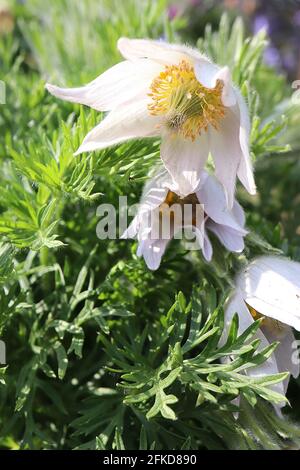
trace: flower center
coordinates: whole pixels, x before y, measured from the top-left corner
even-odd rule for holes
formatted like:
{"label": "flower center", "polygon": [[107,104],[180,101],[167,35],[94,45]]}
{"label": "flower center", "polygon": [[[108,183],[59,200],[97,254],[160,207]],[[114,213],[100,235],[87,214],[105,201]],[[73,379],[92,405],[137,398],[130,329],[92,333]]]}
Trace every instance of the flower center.
{"label": "flower center", "polygon": [[199,216],[201,215],[202,207],[200,203],[196,194],[194,193],[182,198],[175,193],[169,190],[166,197],[165,201],[160,205],[159,210],[160,218],[168,215],[173,223],[175,218],[178,215],[177,208],[180,208],[181,223],[184,224],[184,222],[189,225],[196,226],[199,222]]}
{"label": "flower center", "polygon": [[286,332],[286,325],[277,320],[265,316],[256,311],[253,307],[246,303],[248,309],[251,315],[255,321],[259,319],[262,319],[262,324],[261,322],[262,329],[266,329],[266,331],[271,333],[279,338],[285,336]]}
{"label": "flower center", "polygon": [[212,125],[218,131],[219,122],[225,116],[225,109],[221,98],[223,87],[222,81],[218,80],[214,89],[205,88],[197,79],[195,75],[193,66],[184,60],[182,60],[179,65],[166,66],[164,71],[159,74],[153,81],[150,87],[152,102],[148,106],[151,115],[165,115],[168,129],[179,133],[185,138],[195,139],[203,130],[207,131],[209,125]]}

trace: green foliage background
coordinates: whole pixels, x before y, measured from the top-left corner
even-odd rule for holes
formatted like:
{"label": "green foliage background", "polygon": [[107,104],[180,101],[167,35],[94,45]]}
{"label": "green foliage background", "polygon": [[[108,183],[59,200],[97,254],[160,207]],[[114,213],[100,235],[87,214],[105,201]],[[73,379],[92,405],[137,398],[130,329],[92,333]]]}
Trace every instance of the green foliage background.
{"label": "green foliage background", "polygon": [[[241,19],[232,21],[223,15],[218,31],[207,29],[196,45],[219,64],[228,64],[250,107],[252,122],[251,145],[259,194],[251,199],[239,187],[238,196],[247,211],[248,234],[245,252],[239,256],[228,253],[214,240],[214,261],[207,265],[199,252],[188,252],[177,242],[172,242],[159,270],[152,274],[135,254],[136,247],[133,242],[117,240],[98,241],[96,207],[104,201],[117,205],[119,195],[128,195],[130,202],[137,202],[150,169],[159,161],[159,142],[155,140],[130,142],[111,149],[74,158],[73,154],[86,134],[102,117],[86,108],[57,101],[44,90],[45,80],[64,85],[84,84],[121,59],[115,44],[120,36],[164,38],[176,42],[189,40],[189,34],[184,19],[169,20],[166,12],[167,0],[57,0],[53,2],[31,1],[10,3],[16,23],[13,32],[0,37],[0,77],[7,85],[7,103],[0,108],[0,230],[2,237],[0,248],[0,336],[7,346],[7,366],[0,368],[0,447],[12,449],[274,449],[299,447],[300,431],[296,424],[300,416],[299,381],[292,381],[287,395],[292,407],[286,406],[284,419],[276,415],[271,404],[283,400],[268,387],[285,378],[286,374],[256,379],[247,378],[242,372],[265,361],[277,344],[259,352],[253,336],[259,326],[257,322],[241,336],[237,336],[238,318],[234,318],[226,346],[218,347],[223,325],[223,305],[237,271],[247,260],[260,253],[282,253],[300,261],[299,238],[299,106],[291,102],[292,89],[283,76],[265,66],[261,59],[267,40],[263,32],[248,40]],[[238,418],[234,414],[238,409],[231,400],[240,395],[241,407]],[[220,359],[234,354],[234,363],[221,365]]]}

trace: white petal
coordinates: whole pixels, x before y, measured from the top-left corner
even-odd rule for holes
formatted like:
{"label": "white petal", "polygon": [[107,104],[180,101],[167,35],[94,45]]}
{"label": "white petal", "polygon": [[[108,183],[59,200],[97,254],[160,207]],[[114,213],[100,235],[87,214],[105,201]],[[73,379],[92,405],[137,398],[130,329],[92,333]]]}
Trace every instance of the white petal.
{"label": "white petal", "polygon": [[225,310],[225,316],[224,329],[220,341],[220,345],[223,346],[226,342],[230,327],[231,322],[235,313],[239,314],[239,334],[246,330],[253,321],[252,317],[249,319],[249,312],[241,294],[238,290],[233,293],[227,302]]}
{"label": "white petal", "polygon": [[[237,290],[229,300],[225,310],[225,318],[224,331],[220,341],[220,345],[224,345],[226,341],[232,319],[236,312],[239,316],[239,324],[238,335],[242,334],[254,321],[243,299],[242,293]],[[279,373],[277,362],[273,353],[264,363],[258,366],[247,369],[247,375],[253,377],[258,377],[275,374]],[[270,344],[266,337],[264,335],[261,330],[257,330],[254,336],[249,340],[251,341],[256,338],[260,339],[260,344],[258,350],[261,350]],[[283,383],[281,382],[271,386],[270,388],[275,391],[284,395],[285,392]],[[284,402],[279,405],[284,407]]]}
{"label": "white petal", "polygon": [[224,225],[220,225],[210,220],[206,224],[207,229],[211,231],[218,237],[221,242],[229,251],[236,252],[242,252],[244,249],[244,233],[239,232]]}
{"label": "white petal", "polygon": [[194,192],[199,185],[201,177],[201,173],[208,156],[208,140],[206,136],[200,136],[193,142],[189,140],[170,132],[168,132],[162,136],[161,152],[161,157],[164,165],[170,174],[177,189],[178,194],[182,196],[186,196]]}
{"label": "white petal", "polygon": [[233,217],[234,217],[236,222],[238,223],[240,227],[244,227],[245,225],[245,214],[243,209],[239,203],[235,200],[233,206],[232,211]]}
{"label": "white petal", "polygon": [[[159,206],[163,203],[166,197],[167,193],[167,189],[163,188],[154,188],[148,192],[147,196],[143,198],[140,204],[138,212],[139,225],[138,234],[138,240],[145,240],[149,238],[152,233],[152,239],[157,239],[159,238],[161,223]],[[169,222],[166,227],[169,233],[171,229]]]}
{"label": "white petal", "polygon": [[206,261],[209,262],[211,261],[213,253],[213,249],[211,243],[207,234],[206,230],[204,230],[204,238],[202,250],[203,255]]}
{"label": "white petal", "polygon": [[137,214],[132,221],[128,227],[123,233],[120,238],[121,239],[135,238],[138,232],[139,228],[139,218],[138,214]]}
{"label": "white petal", "polygon": [[239,204],[235,201],[234,201],[232,210],[228,210],[224,189],[218,180],[213,175],[207,175],[203,183],[196,192],[199,201],[204,205],[204,209],[209,218],[218,224],[222,224],[245,234],[247,233],[244,229],[244,215],[243,210]]}
{"label": "white petal", "polygon": [[[279,341],[279,344],[274,352],[278,366],[279,372],[284,372],[288,371],[296,379],[299,375],[299,352],[297,346],[296,340],[291,327],[287,326],[282,334],[282,332],[277,333],[276,329],[272,330],[269,328],[262,326],[262,330],[264,334],[270,343],[274,342]],[[284,381],[285,391],[286,393],[289,381],[289,377]]]}
{"label": "white petal", "polygon": [[101,123],[88,133],[75,155],[85,152],[103,149],[130,139],[154,136],[158,135],[159,131],[156,126],[159,125],[160,118],[150,115],[147,108],[147,100],[138,100],[138,101],[120,105],[117,109],[113,110],[103,119]]}
{"label": "white petal", "polygon": [[135,99],[146,98],[151,83],[155,76],[159,74],[162,69],[160,65],[153,61],[145,59],[133,62],[129,61],[124,61],[115,65],[106,71],[93,81],[85,86],[77,88],[62,88],[46,83],[46,87],[51,94],[57,97],[71,102],[83,104],[91,107],[99,111],[108,111],[113,109],[122,103]]}
{"label": "white petal", "polygon": [[121,237],[121,239],[134,238],[138,235],[138,240],[146,239],[151,231],[151,212],[160,206],[165,200],[169,189],[164,185],[171,179],[165,170],[158,173],[147,181],[144,187],[141,199],[137,207],[137,211],[136,215],[129,226],[125,231]]}
{"label": "white petal", "polygon": [[[195,226],[191,227],[192,232],[196,235],[196,238],[200,248],[201,248],[203,252],[205,246],[206,250],[207,250],[208,247],[205,244],[205,234],[204,224],[200,226]],[[206,252],[207,255],[207,251]]]}
{"label": "white petal", "polygon": [[232,111],[236,114],[239,124],[239,141],[242,157],[239,161],[237,171],[237,175],[244,186],[250,194],[256,194],[256,187],[254,179],[251,159],[249,151],[250,119],[248,109],[245,101],[239,90],[233,86],[229,69],[225,67],[221,69],[213,63],[205,67],[200,63],[195,65],[195,73],[198,80],[205,86],[209,88],[213,88],[216,86],[217,80],[222,80],[224,84],[222,99],[224,106],[228,107],[232,107]]}
{"label": "white petal", "polygon": [[227,201],[227,205],[230,210],[233,206],[237,171],[242,157],[242,153],[239,141],[239,131],[240,123],[235,113],[229,108],[227,108],[225,117],[220,122],[220,127],[218,131],[211,127],[209,130],[210,136],[210,148],[213,159],[215,163],[215,174],[224,187]]}
{"label": "white petal", "polygon": [[201,62],[197,62],[194,67],[195,75],[197,79],[201,84],[207,88],[214,88],[216,85],[216,77],[220,70],[220,67],[213,63],[208,63],[205,67]]}
{"label": "white petal", "polygon": [[236,95],[238,104],[237,108],[234,110],[238,113],[240,121],[240,129],[239,134],[240,144],[242,152],[243,158],[241,158],[238,169],[238,177],[248,192],[253,195],[256,194],[256,187],[254,179],[251,157],[249,151],[250,122],[249,114],[247,106],[245,101],[239,91],[235,90]]}
{"label": "white petal", "polygon": [[[198,249],[202,249],[203,251],[205,240],[205,233],[204,224],[200,224],[197,226],[192,225],[188,224],[185,224],[183,228],[184,229],[184,234],[187,234],[196,238],[198,245]],[[182,227],[176,227],[180,229],[178,230],[182,229]],[[187,239],[191,241],[191,238]],[[174,232],[176,235],[176,230]],[[194,238],[193,241],[194,243]]]}
{"label": "white petal", "polygon": [[148,239],[140,242],[138,248],[137,252],[137,256],[141,257],[143,256],[146,263],[149,269],[154,270],[158,269],[160,265],[162,257],[168,244],[169,240],[154,240]]}
{"label": "white petal", "polygon": [[300,264],[283,258],[271,256],[264,256],[258,258],[251,262],[237,278],[237,284],[241,290],[244,298],[249,305],[263,315],[273,318],[300,330]]}
{"label": "white petal", "polygon": [[123,56],[125,58],[131,60],[142,58],[149,58],[164,64],[176,64],[185,59],[193,61],[198,60],[204,63],[210,63],[209,59],[198,51],[199,50],[182,45],[170,44],[164,41],[151,40],[145,39],[136,39],[120,38],[118,42],[118,48]]}
{"label": "white petal", "polygon": [[171,187],[171,180],[169,175],[165,169],[160,171],[147,181],[144,187],[140,203],[141,208],[146,207],[151,209],[155,209],[165,201],[168,191],[170,185]]}
{"label": "white petal", "polygon": [[225,107],[231,107],[235,105],[237,100],[232,81],[231,74],[231,73],[228,67],[223,67],[219,72],[216,77],[216,80],[220,80],[224,83],[222,94],[222,101]]}
{"label": "white petal", "polygon": [[136,215],[128,227],[120,237],[122,239],[134,238],[132,239],[144,240],[148,238],[151,231],[151,208],[144,206],[140,206],[140,207]]}
{"label": "white petal", "polygon": [[218,80],[220,80],[224,83],[222,94],[222,101],[224,106],[228,107],[235,106],[237,99],[232,82],[230,70],[227,66],[222,68],[221,68],[214,64],[204,64],[200,62],[195,64],[195,74],[199,82],[207,88],[215,88]]}

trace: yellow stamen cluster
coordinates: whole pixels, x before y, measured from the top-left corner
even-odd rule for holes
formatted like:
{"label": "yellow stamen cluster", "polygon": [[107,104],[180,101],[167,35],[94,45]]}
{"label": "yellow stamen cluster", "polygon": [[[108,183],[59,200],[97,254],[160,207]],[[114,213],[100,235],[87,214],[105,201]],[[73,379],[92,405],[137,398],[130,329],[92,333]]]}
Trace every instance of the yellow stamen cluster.
{"label": "yellow stamen cluster", "polygon": [[194,227],[197,223],[197,215],[198,217],[197,211],[201,209],[199,200],[195,193],[189,195],[183,198],[181,198],[175,193],[169,190],[166,197],[165,201],[160,205],[160,217],[167,214],[170,216],[171,222],[173,222],[176,214],[175,205],[179,205],[181,207],[182,221],[183,222],[185,218],[184,209],[185,211],[185,205],[190,205],[192,210],[191,214],[192,218],[191,222]]}
{"label": "yellow stamen cluster", "polygon": [[255,321],[259,319],[263,319],[262,320],[261,326],[265,328],[269,331],[275,334],[279,337],[284,336],[286,331],[286,325],[285,325],[279,321],[263,315],[258,312],[252,307],[246,303],[248,309],[251,315]]}
{"label": "yellow stamen cluster", "polygon": [[164,71],[159,74],[153,81],[150,87],[152,102],[148,106],[151,115],[164,115],[166,119],[166,124],[170,130],[179,133],[185,138],[189,138],[193,140],[200,134],[202,130],[207,131],[209,124],[218,130],[220,120],[225,116],[225,109],[221,98],[223,87],[222,81],[218,80],[214,89],[205,88],[197,79],[195,75],[193,66],[183,59],[179,65],[166,66]]}

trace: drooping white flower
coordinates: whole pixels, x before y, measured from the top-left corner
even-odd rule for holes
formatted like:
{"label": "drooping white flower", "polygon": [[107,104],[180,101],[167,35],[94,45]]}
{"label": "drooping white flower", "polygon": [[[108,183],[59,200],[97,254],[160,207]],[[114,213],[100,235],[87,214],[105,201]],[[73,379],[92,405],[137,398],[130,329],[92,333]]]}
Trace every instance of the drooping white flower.
{"label": "drooping white flower", "polygon": [[143,256],[149,269],[156,270],[159,266],[165,250],[171,239],[179,233],[182,234],[182,229],[189,229],[194,235],[198,243],[198,249],[201,248],[205,259],[210,262],[212,255],[212,246],[208,236],[209,231],[214,233],[228,250],[240,253],[244,248],[244,237],[247,233],[244,227],[245,222],[244,211],[235,199],[231,211],[226,207],[226,200],[223,188],[219,181],[214,177],[203,171],[201,175],[201,181],[194,193],[182,198],[178,194],[169,174],[164,170],[153,178],[145,187],[137,213],[131,224],[121,238],[137,238],[138,242],[137,256]]}
{"label": "drooping white flower", "polygon": [[[263,318],[260,328],[256,333],[256,337],[260,339],[260,348],[264,348],[274,342],[280,342],[273,353],[263,364],[247,369],[247,375],[256,377],[288,371],[294,378],[299,376],[299,360],[297,346],[292,327],[300,331],[300,263],[274,256],[262,256],[252,261],[238,276],[236,280],[236,288],[228,302],[225,312],[225,326],[221,343],[225,342],[232,318],[236,312],[239,316],[239,334],[246,330],[256,319]],[[277,383],[271,387],[276,391],[285,395],[289,382],[289,378],[282,383]],[[280,405],[284,406],[285,402]]]}
{"label": "drooping white flower", "polygon": [[80,88],[64,89],[48,84],[46,86],[50,93],[62,99],[87,105],[99,111],[109,111],[108,115],[85,138],[77,153],[102,149],[129,139],[158,136],[162,137],[161,155],[164,165],[177,185],[180,196],[186,196],[194,192],[199,184],[201,172],[210,152],[214,160],[216,176],[224,187],[229,208],[233,208],[236,175],[251,194],[255,194],[255,186],[249,150],[250,121],[246,104],[240,93],[233,85],[228,67],[221,68],[214,64],[197,50],[181,45],[172,45],[162,41],[157,41],[121,38],[118,42],[118,47],[125,60],[112,67],[86,86]]}

